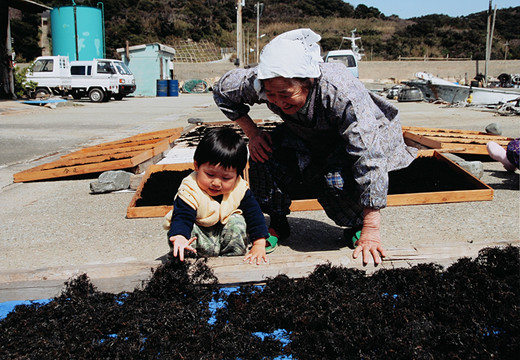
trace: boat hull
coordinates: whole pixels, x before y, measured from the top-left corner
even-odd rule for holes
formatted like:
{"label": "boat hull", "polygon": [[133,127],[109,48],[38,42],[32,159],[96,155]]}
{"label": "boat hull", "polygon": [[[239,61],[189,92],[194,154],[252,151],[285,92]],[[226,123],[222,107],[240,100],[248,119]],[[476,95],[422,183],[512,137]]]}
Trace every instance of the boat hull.
{"label": "boat hull", "polygon": [[419,80],[406,82],[407,85],[420,89],[423,94],[424,99],[428,101],[442,100],[450,103],[467,102],[476,105],[494,105],[514,100],[520,97],[520,89],[509,89],[507,90],[495,88],[484,88],[472,87],[454,84],[435,84],[430,81]]}

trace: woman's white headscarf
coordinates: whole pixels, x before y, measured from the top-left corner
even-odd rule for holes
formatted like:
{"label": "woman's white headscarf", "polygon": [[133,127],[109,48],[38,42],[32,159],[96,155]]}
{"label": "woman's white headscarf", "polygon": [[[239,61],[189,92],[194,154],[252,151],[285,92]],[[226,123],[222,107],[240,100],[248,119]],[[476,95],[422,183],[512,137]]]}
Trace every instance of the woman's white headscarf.
{"label": "woman's white headscarf", "polygon": [[322,37],[309,29],[304,28],[286,32],[276,37],[264,47],[261,53],[258,68],[258,79],[262,80],[276,77],[293,78],[317,78],[320,74],[319,63],[323,61],[320,55],[320,47],[317,43]]}

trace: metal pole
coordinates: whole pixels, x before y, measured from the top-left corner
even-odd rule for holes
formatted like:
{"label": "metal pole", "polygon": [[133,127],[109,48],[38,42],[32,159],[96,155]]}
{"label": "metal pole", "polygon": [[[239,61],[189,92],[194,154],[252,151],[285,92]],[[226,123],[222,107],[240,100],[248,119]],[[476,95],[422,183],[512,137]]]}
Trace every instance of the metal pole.
{"label": "metal pole", "polygon": [[490,58],[489,51],[490,32],[492,3],[492,0],[490,0],[489,3],[488,15],[487,26],[486,44],[485,61],[485,69],[484,78],[483,83],[484,81],[484,86],[487,87],[488,68],[489,56]]}
{"label": "metal pole", "polygon": [[237,0],[237,54],[238,66],[242,68],[244,60],[243,57],[243,52],[242,45],[243,41],[242,28],[242,0]]}
{"label": "metal pole", "polygon": [[74,23],[75,41],[75,53],[76,59],[74,59],[80,61],[79,56],[78,35],[77,24],[77,9],[75,3],[74,4],[73,11],[74,19]]}
{"label": "metal pole", "polygon": [[256,32],[256,62],[258,65],[259,59],[259,27],[260,9],[260,4],[258,1],[256,4],[257,15]]}

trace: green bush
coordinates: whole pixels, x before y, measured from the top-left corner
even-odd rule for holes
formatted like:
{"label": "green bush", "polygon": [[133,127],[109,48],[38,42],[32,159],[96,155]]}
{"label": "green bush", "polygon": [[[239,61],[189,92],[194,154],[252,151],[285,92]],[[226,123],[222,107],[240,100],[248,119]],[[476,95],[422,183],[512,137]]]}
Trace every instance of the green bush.
{"label": "green bush", "polygon": [[38,82],[31,81],[27,81],[27,72],[31,70],[31,67],[28,67],[21,69],[15,66],[14,79],[15,95],[19,98],[27,98],[29,93],[35,90]]}

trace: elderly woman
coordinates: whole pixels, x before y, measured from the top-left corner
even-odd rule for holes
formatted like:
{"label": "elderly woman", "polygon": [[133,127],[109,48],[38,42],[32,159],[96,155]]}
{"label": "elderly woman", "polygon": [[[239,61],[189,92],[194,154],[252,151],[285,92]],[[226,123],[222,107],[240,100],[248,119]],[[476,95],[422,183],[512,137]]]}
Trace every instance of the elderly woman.
{"label": "elderly woman", "polygon": [[[317,42],[322,38],[310,29],[298,29],[281,34],[263,48],[258,66],[250,69],[235,69],[224,75],[214,87],[214,101],[228,118],[237,122],[249,139],[250,163],[250,186],[265,213],[270,216],[270,233],[280,238],[286,238],[291,233],[287,218],[292,197],[315,196],[329,217],[338,225],[346,228],[344,232],[348,245],[354,249],[354,259],[361,254],[365,265],[372,259],[377,266],[385,255],[380,236],[380,210],[386,206],[388,186],[388,172],[408,166],[415,158],[416,150],[404,144],[398,110],[379,96],[371,93],[350,72],[343,64],[323,63]],[[250,105],[263,103],[284,121],[270,133],[260,130],[248,115]]]}

